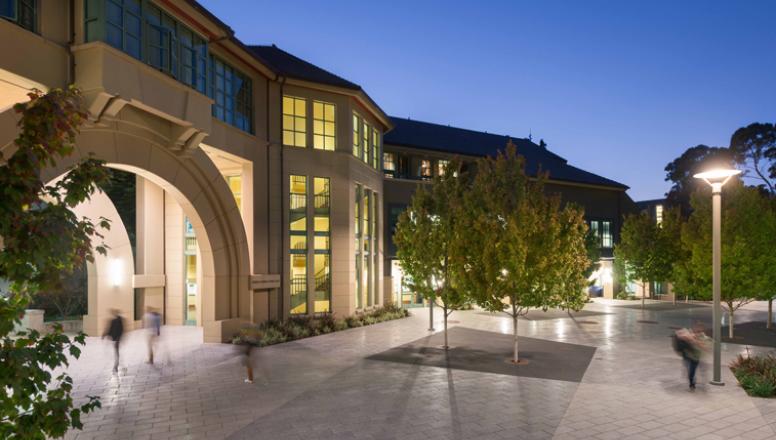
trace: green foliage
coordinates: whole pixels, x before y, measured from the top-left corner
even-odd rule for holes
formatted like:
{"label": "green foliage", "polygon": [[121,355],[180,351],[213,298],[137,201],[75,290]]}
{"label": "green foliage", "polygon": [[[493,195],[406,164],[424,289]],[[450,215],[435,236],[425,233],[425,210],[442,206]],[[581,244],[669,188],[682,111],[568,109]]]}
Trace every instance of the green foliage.
{"label": "green foliage", "polygon": [[547,308],[562,305],[576,305],[578,296],[584,297],[585,274],[590,265],[585,244],[586,227],[579,209],[570,205],[561,209],[559,197],[546,195],[544,187],[547,176],[541,173],[534,181],[525,175],[525,159],[518,154],[514,145],[510,144],[503,153],[494,158],[484,158],[479,161],[471,190],[466,193],[456,244],[456,275],[479,306],[490,311],[507,311],[514,316],[525,313],[528,308]]}
{"label": "green foliage", "polygon": [[749,395],[760,397],[776,397],[776,358],[772,354],[751,356],[744,356],[739,354],[735,361],[731,365],[731,369],[741,385]]}
{"label": "green foliage", "polygon": [[591,267],[585,243],[586,226],[579,209],[569,205],[561,209],[559,196],[545,194],[546,174],[540,172],[534,180],[525,174],[525,159],[517,153],[516,147],[510,142],[504,152],[495,157],[488,157],[478,161],[470,190],[465,192],[456,224],[456,238],[453,244],[453,281],[481,307],[490,311],[503,311],[512,316],[515,341],[514,361],[518,361],[517,354],[517,317],[532,308],[564,307],[578,310],[585,302],[586,271]]}
{"label": "green foliage", "polygon": [[658,224],[646,212],[626,215],[620,234],[620,241],[615,248],[616,269],[626,280],[637,280],[645,286],[654,281],[663,282],[672,282],[676,279],[675,267],[685,261],[686,255],[681,245],[681,231],[682,219],[679,209],[665,209],[662,224]]}
{"label": "green foliage", "polygon": [[[773,251],[776,247],[776,209],[773,201],[760,193],[757,189],[743,186],[738,180],[728,183],[723,189],[721,242],[722,246],[721,287],[721,298],[731,315],[741,306],[753,300],[773,297],[776,284],[776,255]],[[678,267],[677,290],[687,292],[695,298],[710,300],[712,293],[712,201],[707,190],[695,193],[692,198],[693,213],[682,229],[682,242],[689,256],[686,263]]]}
{"label": "green foliage", "polygon": [[755,178],[760,179],[767,190],[771,194],[776,195],[776,124],[768,123],[754,123],[738,129],[731,137],[730,148],[736,154],[739,163],[747,167],[747,175],[751,175],[750,171],[753,172]]}
{"label": "green foliage", "polygon": [[452,311],[459,310],[467,304],[469,299],[462,287],[453,276],[454,251],[458,235],[461,231],[459,224],[463,211],[463,200],[468,181],[467,175],[463,173],[459,162],[455,160],[448,163],[441,175],[436,177],[430,187],[419,186],[416,191],[408,208],[400,215],[393,241],[397,247],[397,256],[408,281],[409,288],[429,300],[441,303],[444,315],[445,337],[447,328],[447,318]]}
{"label": "green foliage", "polygon": [[667,194],[667,205],[679,207],[683,217],[687,217],[691,212],[690,195],[698,189],[703,188],[707,184],[692,177],[696,174],[712,167],[731,167],[741,159],[734,150],[722,147],[711,147],[704,145],[698,145],[688,149],[679,157],[665,167],[666,175],[665,180],[674,183]]}
{"label": "green foliage", "polygon": [[[101,217],[95,225],[91,220],[78,218],[72,211],[73,207],[89,199],[96,185],[107,179],[102,162],[90,159],[78,163],[60,181],[47,185],[41,179],[42,171],[72,153],[75,136],[86,115],[80,110],[81,98],[77,89],[57,90],[45,94],[36,91],[29,94],[30,100],[13,108],[21,115],[19,136],[15,141],[16,151],[0,168],[0,235],[4,252],[0,253],[0,277],[10,282],[10,289],[0,300],[0,390],[0,438],[42,439],[48,437],[62,437],[69,428],[82,428],[81,415],[101,406],[98,400],[90,395],[86,404],[75,408],[71,395],[73,381],[65,372],[53,378],[51,371],[69,364],[65,353],[77,359],[80,355],[79,345],[84,345],[84,335],[80,334],[71,341],[57,325],[50,334],[41,335],[34,331],[13,334],[14,325],[20,321],[31,295],[56,288],[67,275],[87,261],[93,261],[92,240],[102,238],[98,228],[109,228],[107,220]],[[98,252],[105,253],[107,248],[100,244],[95,247]]]}
{"label": "green foliage", "polygon": [[232,338],[232,344],[246,344],[260,347],[277,344],[313,336],[354,328],[409,316],[409,311],[390,305],[365,312],[358,313],[342,319],[327,315],[316,317],[303,316],[290,318],[284,321],[270,320],[257,326],[251,326],[241,329],[239,333]]}

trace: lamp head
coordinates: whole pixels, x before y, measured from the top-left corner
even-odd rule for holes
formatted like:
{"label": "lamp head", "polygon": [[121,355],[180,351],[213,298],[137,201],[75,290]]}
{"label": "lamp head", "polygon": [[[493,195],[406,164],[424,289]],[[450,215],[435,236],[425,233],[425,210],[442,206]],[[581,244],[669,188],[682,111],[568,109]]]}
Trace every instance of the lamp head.
{"label": "lamp head", "polygon": [[741,171],[737,169],[727,168],[714,168],[694,175],[693,178],[701,179],[710,184],[715,191],[719,191],[724,184],[732,177],[741,173]]}

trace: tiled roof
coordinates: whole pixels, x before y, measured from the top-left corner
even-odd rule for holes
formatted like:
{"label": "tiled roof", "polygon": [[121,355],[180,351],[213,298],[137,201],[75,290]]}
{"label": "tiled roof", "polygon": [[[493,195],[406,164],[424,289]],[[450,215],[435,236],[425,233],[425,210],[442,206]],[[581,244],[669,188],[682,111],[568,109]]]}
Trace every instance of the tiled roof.
{"label": "tiled roof", "polygon": [[248,45],[249,50],[279,75],[291,78],[340,87],[355,90],[362,90],[361,86],[338,76],[330,72],[297,57],[273,45],[269,46],[261,45]]}
{"label": "tiled roof", "polygon": [[538,145],[527,139],[481,132],[402,118],[390,117],[396,127],[384,135],[385,144],[471,156],[492,156],[505,147],[510,139],[516,145],[518,153],[526,157],[526,172],[534,176],[540,169],[549,172],[550,179],[555,180],[606,186],[627,189],[626,185],[569,165],[567,160]]}

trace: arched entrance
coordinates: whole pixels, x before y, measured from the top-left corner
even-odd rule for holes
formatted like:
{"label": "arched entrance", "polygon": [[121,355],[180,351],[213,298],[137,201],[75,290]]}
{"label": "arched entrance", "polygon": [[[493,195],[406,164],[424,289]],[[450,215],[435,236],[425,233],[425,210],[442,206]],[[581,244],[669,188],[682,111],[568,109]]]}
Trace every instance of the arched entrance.
{"label": "arched entrance", "polygon": [[[89,124],[78,135],[74,154],[46,171],[44,178],[50,180],[66,172],[68,168],[81,159],[91,157],[105,161],[111,167],[133,173],[152,183],[174,198],[191,224],[197,238],[201,271],[201,283],[198,287],[201,299],[201,324],[204,328],[205,342],[219,342],[227,340],[247,321],[251,320],[249,277],[250,273],[247,238],[241,217],[227,184],[213,163],[201,149],[196,148],[182,152],[175,149],[172,140],[176,127],[168,122],[127,106],[121,119]],[[154,264],[149,264],[130,274],[133,289],[159,285],[159,277],[164,277],[164,272],[146,272]],[[145,258],[155,258],[150,252]]]}

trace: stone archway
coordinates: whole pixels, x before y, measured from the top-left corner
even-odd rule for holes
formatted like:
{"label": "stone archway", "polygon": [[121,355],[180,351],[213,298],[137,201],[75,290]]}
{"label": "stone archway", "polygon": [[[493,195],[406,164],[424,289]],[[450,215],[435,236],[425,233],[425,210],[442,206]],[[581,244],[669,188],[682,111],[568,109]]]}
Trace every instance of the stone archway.
{"label": "stone archway", "polygon": [[207,155],[199,147],[182,152],[174,149],[170,140],[175,136],[165,136],[176,129],[167,122],[127,106],[125,116],[119,119],[90,124],[78,135],[74,154],[46,171],[44,178],[49,180],[62,174],[77,161],[89,157],[104,160],[109,166],[134,173],[156,184],[174,197],[189,218],[197,234],[202,260],[202,322],[205,343],[227,341],[246,321],[252,320],[250,301],[250,271],[247,238],[240,214],[225,181]]}

